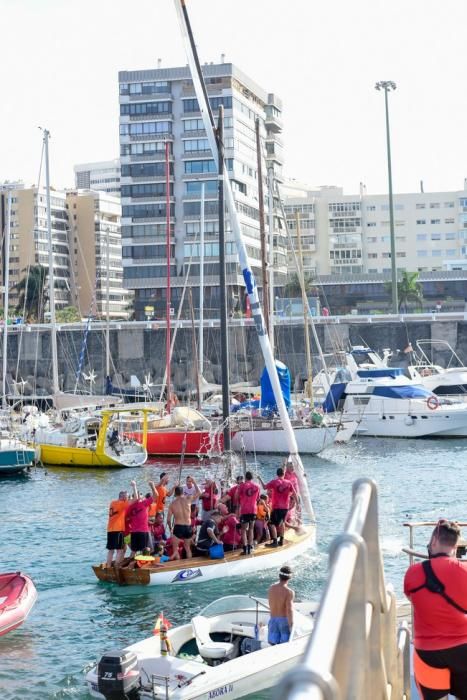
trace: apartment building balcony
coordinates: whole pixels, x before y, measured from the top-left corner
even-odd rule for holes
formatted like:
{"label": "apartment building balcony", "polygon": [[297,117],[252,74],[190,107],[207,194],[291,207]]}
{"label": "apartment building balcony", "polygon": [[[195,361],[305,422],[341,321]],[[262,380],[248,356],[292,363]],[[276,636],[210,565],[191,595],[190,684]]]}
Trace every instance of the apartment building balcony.
{"label": "apartment building balcony", "polygon": [[[149,142],[156,140],[166,139],[171,141],[175,140],[173,135],[172,132],[156,132],[158,133],[141,134],[137,134],[129,135],[129,140],[132,142],[146,141]],[[122,143],[127,142],[122,139]]]}
{"label": "apartment building balcony", "polygon": [[[148,102],[164,100],[173,100],[172,92],[157,92],[159,93],[145,94],[139,94],[121,95],[121,103],[128,102]],[[128,98],[125,100],[122,98],[124,97]]]}
{"label": "apartment building balcony", "polygon": [[183,137],[195,138],[198,137],[205,137],[206,133],[205,129],[201,129],[197,130],[192,130],[184,131],[183,133]]}
{"label": "apartment building balcony", "polygon": [[267,114],[265,118],[265,124],[267,132],[278,134],[282,132],[283,128],[283,124],[282,119],[275,115]]}
{"label": "apartment building balcony", "polygon": [[[130,154],[125,156],[121,156],[121,164],[128,164],[136,162],[146,162],[144,161],[158,162],[165,161],[165,151],[160,151],[147,154]],[[169,153],[169,161],[172,162],[174,161],[173,155]],[[154,137],[157,138],[157,135]]]}
{"label": "apartment building balcony", "polygon": [[172,120],[172,122],[174,118],[172,112],[162,112],[158,113],[153,113],[126,115],[121,115],[122,121],[125,116],[129,121],[124,123],[129,123],[140,121],[148,121],[153,119],[158,120]]}
{"label": "apartment building balcony", "polygon": [[[138,176],[121,176],[121,185],[130,185],[134,183],[143,182],[152,183],[163,182],[167,181],[165,175],[142,175]],[[170,182],[174,184],[174,177],[172,174],[170,177]]]}
{"label": "apartment building balcony", "polygon": [[211,149],[204,149],[204,150],[185,152],[182,155],[182,160],[190,160],[194,158],[212,158],[212,153]]}

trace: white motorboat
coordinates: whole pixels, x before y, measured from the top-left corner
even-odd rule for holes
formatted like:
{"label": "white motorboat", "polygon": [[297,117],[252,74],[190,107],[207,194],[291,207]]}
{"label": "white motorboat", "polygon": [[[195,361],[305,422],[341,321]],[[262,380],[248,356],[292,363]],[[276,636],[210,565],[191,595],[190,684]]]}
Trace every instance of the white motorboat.
{"label": "white motorboat", "polygon": [[[362,435],[405,438],[416,437],[467,437],[467,405],[463,402],[440,398],[422,386],[402,376],[400,370],[388,368],[387,370],[359,370],[359,379],[333,385],[329,393],[332,397],[332,404],[341,407],[343,419],[358,421],[357,434]],[[325,406],[330,410],[329,396]],[[385,371],[387,376],[382,376]]]}
{"label": "white motorboat", "polygon": [[86,682],[92,697],[109,700],[139,699],[148,698],[155,700],[207,700],[225,696],[233,700],[275,685],[281,676],[296,664],[303,653],[313,628],[314,605],[309,603],[294,604],[294,624],[289,642],[271,646],[267,643],[267,630],[270,615],[267,600],[239,595],[220,598],[206,607],[188,623],[168,630],[167,637],[171,654],[161,655],[161,646],[165,647],[164,639],[153,636],[119,651],[106,654],[86,675]]}
{"label": "white motorboat", "polygon": [[198,583],[223,577],[254,574],[259,569],[264,570],[272,568],[277,568],[303,554],[316,543],[316,529],[315,524],[303,526],[300,532],[287,528],[283,545],[276,548],[267,547],[263,544],[258,545],[253,555],[247,556],[242,556],[241,549],[226,553],[222,559],[211,559],[205,556],[196,556],[190,559],[170,561],[158,567],[146,567],[133,569],[116,567],[104,567],[100,565],[94,565],[93,570],[99,581],[114,583],[121,585],[177,585]]}

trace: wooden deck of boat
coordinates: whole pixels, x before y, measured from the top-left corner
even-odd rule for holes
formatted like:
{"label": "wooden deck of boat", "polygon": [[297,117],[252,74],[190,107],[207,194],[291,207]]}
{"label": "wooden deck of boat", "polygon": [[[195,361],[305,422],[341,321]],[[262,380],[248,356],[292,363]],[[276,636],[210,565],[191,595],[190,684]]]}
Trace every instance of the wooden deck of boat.
{"label": "wooden deck of boat", "polygon": [[[232,552],[226,552],[223,559],[217,560],[202,556],[196,556],[190,559],[175,560],[167,562],[158,567],[151,568],[147,567],[135,569],[109,567],[104,569],[101,565],[93,565],[93,570],[97,578],[101,581],[126,585],[148,585],[150,581],[150,574],[174,571],[216,565],[222,566],[224,564],[245,558],[240,547]],[[310,529],[308,526],[301,534],[292,530],[288,532],[284,544],[280,547],[281,551],[288,549],[310,537]],[[256,559],[278,551],[274,548],[267,547],[263,544],[258,546],[252,554],[247,557]]]}

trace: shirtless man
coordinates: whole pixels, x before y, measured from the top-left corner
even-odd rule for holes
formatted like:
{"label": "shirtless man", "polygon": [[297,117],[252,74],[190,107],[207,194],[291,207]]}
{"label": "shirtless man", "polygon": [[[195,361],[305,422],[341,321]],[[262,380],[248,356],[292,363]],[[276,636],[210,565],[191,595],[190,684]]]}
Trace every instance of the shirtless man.
{"label": "shirtless man", "polygon": [[172,534],[173,542],[173,554],[171,559],[180,559],[179,548],[178,549],[179,541],[183,540],[187,560],[192,558],[191,544],[192,542],[193,530],[191,524],[191,504],[200,497],[201,491],[193,478],[193,483],[195,487],[195,491],[194,495],[190,496],[183,495],[183,488],[179,485],[175,487],[174,493],[175,497],[168,508],[167,521]]}
{"label": "shirtless man", "polygon": [[268,642],[272,645],[288,642],[293,625],[293,605],[295,593],[288,587],[288,583],[292,575],[291,567],[284,566],[280,569],[278,582],[270,586],[268,593],[268,597],[270,612],[270,618],[268,626]]}

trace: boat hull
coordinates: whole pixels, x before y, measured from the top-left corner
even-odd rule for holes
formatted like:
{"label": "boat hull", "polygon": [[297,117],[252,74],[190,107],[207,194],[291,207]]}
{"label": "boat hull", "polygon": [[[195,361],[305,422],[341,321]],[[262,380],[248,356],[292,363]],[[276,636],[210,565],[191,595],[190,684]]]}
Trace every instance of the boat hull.
{"label": "boat hull", "polygon": [[[213,449],[217,452],[222,452],[223,448],[223,440],[221,435],[217,435],[213,438],[209,431],[201,430],[187,431],[183,430],[171,429],[147,430],[147,443],[146,448],[149,455],[158,456],[178,456],[183,454],[187,456],[196,456],[209,454]],[[143,433],[137,432],[129,435],[139,443],[143,443]]]}
{"label": "boat hull", "polygon": [[[279,427],[263,429],[257,428],[253,430],[238,430],[232,439],[232,449],[237,450],[243,449],[247,452],[282,454],[287,451],[283,428]],[[338,430],[337,425],[331,426],[307,427],[294,428],[294,433],[297,443],[299,454],[317,454],[333,444],[336,438]]]}
{"label": "boat hull", "polygon": [[106,453],[102,454],[87,448],[75,448],[57,445],[40,444],[40,460],[44,466],[94,467],[95,468],[103,467],[107,468],[111,467],[118,468],[142,465],[146,460],[147,456],[142,455],[137,461],[113,458]]}
{"label": "boat hull", "polygon": [[360,436],[407,438],[442,437],[446,438],[467,437],[467,416],[463,414],[458,414],[454,412],[444,413],[433,411],[431,415],[418,414],[414,411],[413,415],[391,413],[392,418],[387,415],[365,415],[360,421],[356,432]]}
{"label": "boat hull", "polygon": [[36,601],[37,597],[37,592],[33,582],[29,577],[21,573],[0,574],[0,636],[7,634],[20,626],[25,621]]}
{"label": "boat hull", "polygon": [[23,471],[27,468],[31,466],[35,458],[35,452],[33,449],[19,448],[18,447],[10,449],[2,447],[0,450],[0,475],[18,473]]}
{"label": "boat hull", "polygon": [[287,532],[286,539],[282,547],[268,548],[263,545],[256,550],[254,555],[248,556],[242,556],[240,551],[226,553],[225,558],[221,560],[214,560],[204,557],[195,557],[189,561],[185,560],[169,562],[157,569],[141,568],[143,569],[105,568],[98,566],[93,566],[94,573],[100,581],[115,583],[122,585],[181,585],[189,583],[199,583],[221,577],[253,574],[260,569],[277,568],[305,552],[315,544],[316,530],[315,525],[310,525],[304,528],[303,534],[298,534],[293,530]]}

